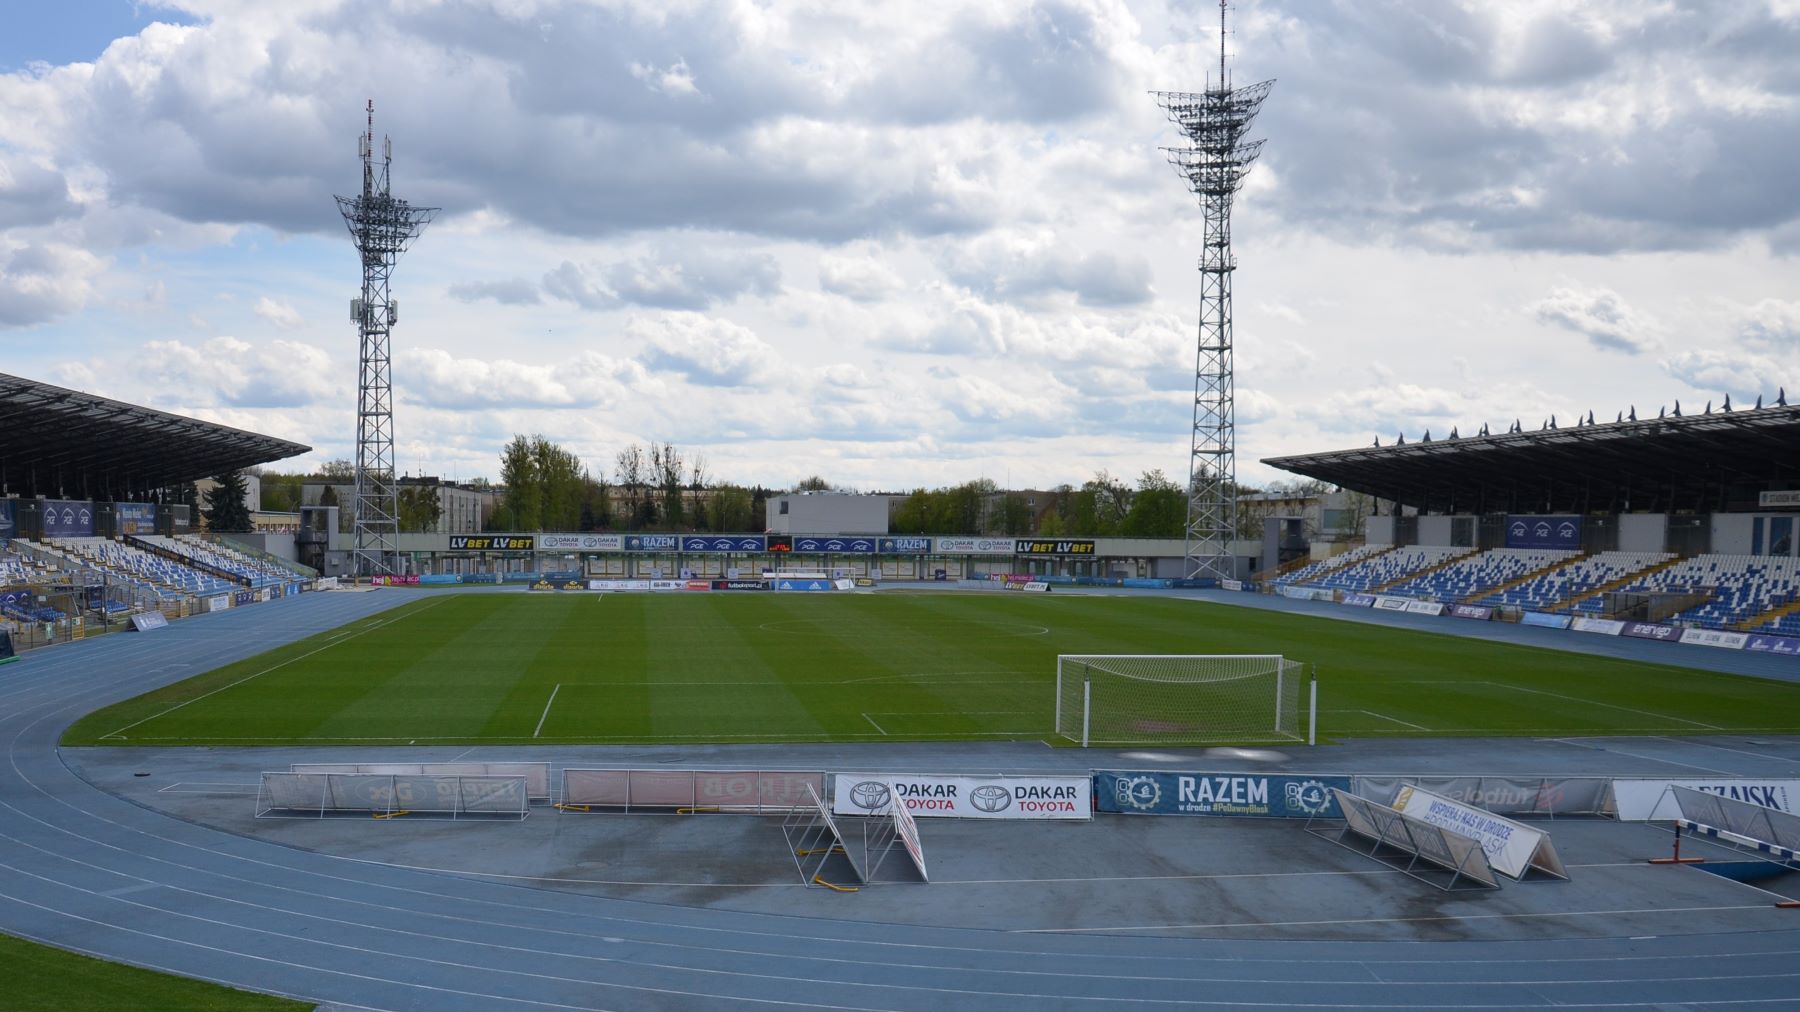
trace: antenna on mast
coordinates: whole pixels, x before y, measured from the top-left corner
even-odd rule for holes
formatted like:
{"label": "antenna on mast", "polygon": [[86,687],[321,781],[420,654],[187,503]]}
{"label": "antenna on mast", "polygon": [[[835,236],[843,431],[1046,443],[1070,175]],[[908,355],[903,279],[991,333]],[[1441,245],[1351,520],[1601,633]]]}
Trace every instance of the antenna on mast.
{"label": "antenna on mast", "polygon": [[1228,0],[1220,0],[1220,68],[1219,87],[1221,91],[1227,89],[1226,68],[1226,20]]}

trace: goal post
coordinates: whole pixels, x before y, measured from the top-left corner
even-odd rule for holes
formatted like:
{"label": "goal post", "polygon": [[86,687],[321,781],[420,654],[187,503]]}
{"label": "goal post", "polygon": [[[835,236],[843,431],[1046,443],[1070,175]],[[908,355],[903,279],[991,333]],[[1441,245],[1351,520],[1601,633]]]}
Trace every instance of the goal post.
{"label": "goal post", "polygon": [[1305,663],[1276,655],[1058,655],[1054,733],[1081,745],[1216,744],[1263,742],[1314,743],[1316,734],[1316,684],[1309,684]]}

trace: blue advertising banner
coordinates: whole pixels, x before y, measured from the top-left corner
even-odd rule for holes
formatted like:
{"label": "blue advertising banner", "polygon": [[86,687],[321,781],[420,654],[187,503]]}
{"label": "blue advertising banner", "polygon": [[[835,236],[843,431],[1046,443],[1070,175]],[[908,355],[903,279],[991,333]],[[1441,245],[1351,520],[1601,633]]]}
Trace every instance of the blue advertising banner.
{"label": "blue advertising banner", "polygon": [[684,552],[736,552],[759,553],[766,549],[766,539],[761,536],[733,535],[723,535],[705,536],[684,536],[680,540],[680,550]]}
{"label": "blue advertising banner", "polygon": [[1372,607],[1375,603],[1375,595],[1364,593],[1353,592],[1345,595],[1341,603],[1348,606],[1365,607]]}
{"label": "blue advertising banner", "polygon": [[669,552],[679,551],[681,547],[681,537],[670,534],[655,534],[651,535],[627,535],[624,542],[626,551],[646,551]]}
{"label": "blue advertising banner", "polygon": [[1582,518],[1578,515],[1544,515],[1540,516],[1509,516],[1507,520],[1506,548],[1577,550],[1581,549]]}
{"label": "blue advertising banner", "polygon": [[44,500],[44,536],[49,537],[93,537],[95,529],[93,503],[88,501]]}
{"label": "blue advertising banner", "polygon": [[142,536],[155,534],[156,506],[152,504],[120,502],[114,504],[118,533],[122,536],[135,535]]}
{"label": "blue advertising banner", "polygon": [[1123,814],[1193,815],[1271,818],[1342,818],[1330,788],[1350,792],[1351,778],[1340,776],[1178,773],[1161,771],[1095,771],[1094,794],[1098,811]]}
{"label": "blue advertising banner", "polygon": [[828,592],[835,589],[834,583],[830,580],[822,579],[778,579],[773,584],[773,589],[778,591],[801,592]]}
{"label": "blue advertising banner", "polygon": [[792,543],[794,552],[874,554],[877,547],[877,539],[869,537],[831,536],[795,536]]}
{"label": "blue advertising banner", "polygon": [[16,523],[15,504],[16,500],[10,499],[0,499],[0,541],[4,541],[15,537]]}
{"label": "blue advertising banner", "polygon": [[879,539],[877,551],[881,554],[929,554],[931,541],[929,537],[890,537]]}
{"label": "blue advertising banner", "polygon": [[1800,654],[1800,638],[1753,633],[1748,638],[1743,649],[1751,651],[1768,652],[1792,656]]}
{"label": "blue advertising banner", "polygon": [[1548,628],[1567,629],[1571,621],[1571,616],[1528,611],[1521,614],[1520,625]]}

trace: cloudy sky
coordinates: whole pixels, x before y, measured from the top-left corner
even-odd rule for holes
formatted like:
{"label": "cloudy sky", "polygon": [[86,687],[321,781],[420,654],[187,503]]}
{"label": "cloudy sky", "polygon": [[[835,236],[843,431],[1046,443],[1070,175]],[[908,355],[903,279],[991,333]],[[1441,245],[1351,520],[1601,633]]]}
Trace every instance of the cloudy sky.
{"label": "cloudy sky", "polygon": [[[1020,488],[1187,466],[1201,225],[1199,211],[1156,147],[1178,142],[1147,91],[1201,89],[1216,69],[1217,9],[1203,2],[735,0],[70,0],[8,4],[0,59],[0,370],[296,439],[316,447],[304,464],[352,454],[358,265],[331,196],[357,190],[365,100],[393,144],[395,193],[444,210],[394,275],[397,462],[409,474],[494,475],[499,447],[515,432],[544,432],[605,470],[622,444],[666,439],[702,455],[715,478],[778,485],[813,473],[862,489],[940,485],[983,475]],[[1244,0],[1229,38],[1235,82],[1278,79],[1255,132],[1269,141],[1235,213],[1240,474],[1253,483],[1281,477],[1258,458],[1508,424],[1732,398],[1741,407],[1800,380],[1800,2]]]}

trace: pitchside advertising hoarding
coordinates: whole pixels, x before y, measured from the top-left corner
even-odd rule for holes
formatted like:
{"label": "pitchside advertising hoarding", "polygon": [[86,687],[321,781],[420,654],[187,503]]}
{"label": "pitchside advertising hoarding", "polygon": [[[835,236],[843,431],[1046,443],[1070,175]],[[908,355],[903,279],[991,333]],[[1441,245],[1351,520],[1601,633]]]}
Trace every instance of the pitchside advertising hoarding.
{"label": "pitchside advertising hoarding", "polygon": [[93,502],[87,501],[44,500],[44,536],[49,537],[91,537],[95,531]]}
{"label": "pitchside advertising hoarding", "polygon": [[1330,789],[1351,792],[1351,778],[1335,776],[1267,775],[1232,773],[1184,773],[1161,771],[1096,771],[1093,788],[1098,810],[1105,813],[1172,815],[1197,815],[1266,818],[1342,818]]}
{"label": "pitchside advertising hoarding", "polygon": [[1091,556],[1096,553],[1096,541],[1089,539],[1071,540],[1017,539],[1014,546],[1015,555],[1078,555]]}
{"label": "pitchside advertising hoarding", "polygon": [[795,535],[792,540],[792,551],[799,553],[827,553],[872,554],[876,551],[877,539],[872,537],[832,536],[803,536]]}
{"label": "pitchside advertising hoarding", "polygon": [[1004,820],[1086,820],[1092,818],[1092,778],[1086,775],[985,777],[964,775],[904,775],[861,773],[834,773],[832,809],[835,814],[868,816],[881,813],[892,800],[901,803],[912,816]]}
{"label": "pitchside advertising hoarding", "polygon": [[931,550],[931,539],[927,537],[890,537],[878,539],[878,553],[899,555],[906,554],[929,554]]}
{"label": "pitchside advertising hoarding", "polygon": [[535,544],[535,535],[451,535],[449,541],[449,550],[486,551],[533,551]]}
{"label": "pitchside advertising hoarding", "polygon": [[1582,517],[1578,515],[1541,515],[1537,516],[1509,516],[1507,520],[1506,548],[1577,550],[1581,549]]}
{"label": "pitchside advertising hoarding", "polygon": [[676,535],[656,534],[654,535],[627,535],[624,540],[624,546],[627,551],[674,552],[681,550],[680,537]]}
{"label": "pitchside advertising hoarding", "polygon": [[624,536],[616,534],[545,534],[537,536],[536,550],[542,552],[569,551],[619,551],[623,549]]}
{"label": "pitchside advertising hoarding", "polygon": [[934,540],[935,554],[990,555],[1014,555],[1015,540],[1011,538],[938,537]]}
{"label": "pitchside advertising hoarding", "polygon": [[685,536],[681,538],[680,550],[684,552],[701,553],[760,553],[766,550],[766,540],[761,536],[735,535],[715,535],[713,536]]}
{"label": "pitchside advertising hoarding", "polygon": [[1800,814],[1800,779],[1733,778],[1664,780],[1659,779],[1614,778],[1612,787],[1617,818],[1621,821],[1671,820],[1680,817],[1679,809],[1668,787],[1679,786],[1794,814]]}

